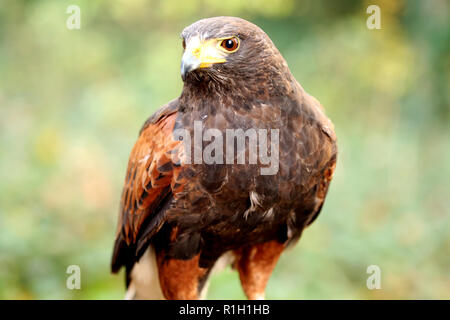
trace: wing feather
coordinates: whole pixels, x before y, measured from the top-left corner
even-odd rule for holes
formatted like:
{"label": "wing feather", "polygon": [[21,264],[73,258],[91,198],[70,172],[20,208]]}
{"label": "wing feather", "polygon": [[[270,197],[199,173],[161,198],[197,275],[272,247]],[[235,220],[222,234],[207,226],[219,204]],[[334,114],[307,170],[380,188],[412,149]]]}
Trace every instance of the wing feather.
{"label": "wing feather", "polygon": [[[172,135],[177,113],[177,102],[173,101],[162,108],[145,123],[141,131],[140,135],[131,152],[128,164],[126,177],[122,194],[116,238],[112,261],[112,271],[116,272],[124,265],[129,266],[139,259],[139,255],[143,252],[152,236],[157,232],[164,222],[164,213],[173,195],[183,183],[178,178],[181,167],[173,164],[173,160],[179,151],[180,141],[175,141]],[[177,190],[173,190],[176,185]]]}

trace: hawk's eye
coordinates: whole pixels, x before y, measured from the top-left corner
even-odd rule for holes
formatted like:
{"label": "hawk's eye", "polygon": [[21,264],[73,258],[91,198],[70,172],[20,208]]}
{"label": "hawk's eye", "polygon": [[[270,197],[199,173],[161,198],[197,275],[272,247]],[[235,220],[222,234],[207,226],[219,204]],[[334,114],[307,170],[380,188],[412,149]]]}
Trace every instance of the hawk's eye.
{"label": "hawk's eye", "polygon": [[238,39],[236,37],[232,37],[234,38],[225,39],[221,42],[220,46],[226,50],[231,52],[237,50],[239,43]]}

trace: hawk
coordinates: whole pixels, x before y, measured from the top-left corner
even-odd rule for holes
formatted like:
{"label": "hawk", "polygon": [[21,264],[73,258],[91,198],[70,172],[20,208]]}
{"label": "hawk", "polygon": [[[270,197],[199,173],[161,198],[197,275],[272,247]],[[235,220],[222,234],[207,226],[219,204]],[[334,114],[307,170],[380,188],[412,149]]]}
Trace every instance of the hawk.
{"label": "hawk", "polygon": [[[232,17],[214,17],[200,20],[185,28],[181,35],[183,47],[181,74],[184,85],[180,96],[162,107],[144,123],[130,156],[122,195],[118,225],[112,260],[112,272],[116,273],[124,266],[126,270],[127,299],[196,299],[204,297],[209,275],[222,262],[229,263],[238,271],[243,291],[249,299],[264,299],[266,285],[279,257],[287,247],[299,239],[303,230],[315,220],[321,211],[335,168],[337,156],[336,138],[333,125],[324,113],[323,106],[313,97],[306,93],[291,73],[285,60],[268,36],[257,26],[243,19]],[[226,141],[221,137],[231,132],[236,135]],[[207,161],[207,146],[214,161]],[[274,162],[270,163],[261,154],[269,155]],[[243,142],[240,149],[236,146],[240,138]]]}

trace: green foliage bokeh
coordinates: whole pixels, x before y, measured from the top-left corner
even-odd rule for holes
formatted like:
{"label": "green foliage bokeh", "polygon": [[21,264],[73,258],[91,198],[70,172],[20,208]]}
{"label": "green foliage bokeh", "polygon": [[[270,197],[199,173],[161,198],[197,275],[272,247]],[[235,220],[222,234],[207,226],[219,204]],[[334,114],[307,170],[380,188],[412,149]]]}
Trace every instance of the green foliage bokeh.
{"label": "green foliage bokeh", "polygon": [[[265,30],[287,60],[292,72],[305,89],[322,103],[335,125],[338,138],[339,156],[336,174],[320,217],[304,234],[298,245],[283,255],[268,285],[267,299],[347,299],[450,298],[450,183],[450,132],[449,128],[450,56],[449,2],[443,0],[421,1],[365,1],[303,0],[247,1],[65,0],[8,0],[0,2],[0,299],[121,299],[124,293],[123,274],[112,276],[108,269],[115,233],[120,194],[129,153],[142,123],[160,106],[179,95],[182,85],[179,73],[181,50],[180,33],[184,27],[201,18],[220,15],[240,16],[257,24]],[[209,299],[244,298],[236,272],[227,269],[212,277]],[[81,266],[82,277],[81,290],[67,290],[65,269],[72,264]],[[374,263],[382,269],[382,290],[368,290],[366,268]],[[67,7],[73,3],[81,7],[81,30],[66,29]],[[366,7],[371,4],[380,5],[382,30],[368,30]]]}

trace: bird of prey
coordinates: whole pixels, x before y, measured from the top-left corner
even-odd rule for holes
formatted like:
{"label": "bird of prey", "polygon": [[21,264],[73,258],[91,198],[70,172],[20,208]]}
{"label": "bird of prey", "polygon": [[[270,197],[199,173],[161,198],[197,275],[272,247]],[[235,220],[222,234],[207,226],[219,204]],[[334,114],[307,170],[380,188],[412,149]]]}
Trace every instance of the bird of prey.
{"label": "bird of prey", "polygon": [[[297,242],[305,228],[315,220],[321,211],[335,168],[337,156],[336,138],[332,122],[327,118],[320,103],[303,89],[291,73],[286,62],[267,34],[257,26],[241,18],[229,17],[215,17],[200,20],[185,28],[181,34],[183,49],[181,75],[184,85],[180,96],[162,107],[144,123],[130,156],[122,195],[118,225],[112,260],[112,272],[116,273],[124,266],[126,271],[127,299],[203,299],[211,271],[224,261],[237,270],[244,293],[250,299],[264,299],[266,285],[279,257],[288,246]],[[236,147],[243,132],[244,149]],[[229,139],[221,138],[230,132],[236,135]],[[261,155],[269,155],[274,162],[270,163]]]}

